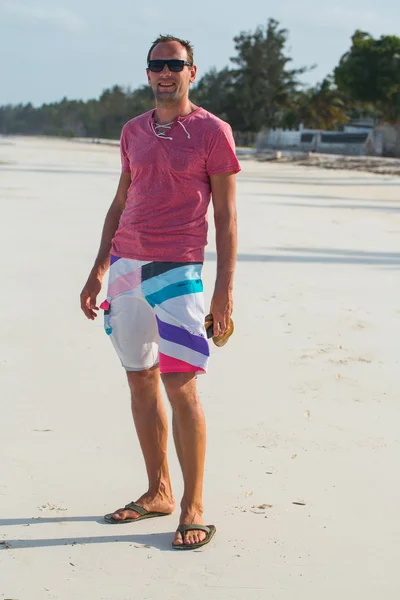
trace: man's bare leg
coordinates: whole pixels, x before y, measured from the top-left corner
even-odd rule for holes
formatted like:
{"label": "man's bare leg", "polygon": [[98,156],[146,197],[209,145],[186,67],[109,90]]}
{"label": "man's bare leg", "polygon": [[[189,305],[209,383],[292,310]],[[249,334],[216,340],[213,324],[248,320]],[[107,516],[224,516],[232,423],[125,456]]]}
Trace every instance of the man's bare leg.
{"label": "man's bare leg", "polygon": [[[137,500],[137,504],[149,511],[172,513],[175,506],[170,480],[167,458],[167,442],[168,428],[166,412],[160,389],[160,377],[158,366],[148,370],[135,372],[126,372],[131,392],[132,406],[132,412],[137,433],[145,461],[149,484],[148,491]],[[119,509],[113,515],[114,519],[121,520],[137,518],[140,514],[130,510]]]}
{"label": "man's bare leg", "polygon": [[[206,442],[206,428],[203,410],[196,389],[195,373],[170,373],[162,375],[163,382],[173,411],[173,431],[175,444],[182,471],[184,482],[184,492],[181,504],[180,524],[204,524],[203,517],[203,502],[202,498]],[[194,544],[203,540],[207,535],[202,531],[190,531],[185,536],[184,544]],[[181,546],[183,542],[181,534],[177,533],[173,543]]]}

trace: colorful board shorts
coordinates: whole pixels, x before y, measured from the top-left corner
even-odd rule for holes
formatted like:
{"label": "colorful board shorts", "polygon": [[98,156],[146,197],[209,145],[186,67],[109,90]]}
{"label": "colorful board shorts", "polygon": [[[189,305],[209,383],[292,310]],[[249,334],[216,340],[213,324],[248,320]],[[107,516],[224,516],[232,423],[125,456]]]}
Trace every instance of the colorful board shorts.
{"label": "colorful board shorts", "polygon": [[138,371],[147,369],[159,364],[161,373],[184,372],[205,373],[209,355],[209,347],[204,326],[205,312],[204,307],[203,286],[201,278],[202,263],[149,262],[111,256],[107,298],[101,305],[104,310],[104,327],[112,342],[123,366],[128,371]]}

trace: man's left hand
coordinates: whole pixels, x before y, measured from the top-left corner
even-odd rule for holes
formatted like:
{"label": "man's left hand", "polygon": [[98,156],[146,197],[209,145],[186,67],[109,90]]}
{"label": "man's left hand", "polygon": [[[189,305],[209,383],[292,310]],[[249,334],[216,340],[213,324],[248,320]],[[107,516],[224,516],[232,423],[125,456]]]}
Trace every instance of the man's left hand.
{"label": "man's left hand", "polygon": [[232,290],[228,288],[223,290],[215,290],[211,303],[210,312],[213,317],[213,336],[219,336],[225,334],[228,330],[229,322],[233,309],[233,305]]}

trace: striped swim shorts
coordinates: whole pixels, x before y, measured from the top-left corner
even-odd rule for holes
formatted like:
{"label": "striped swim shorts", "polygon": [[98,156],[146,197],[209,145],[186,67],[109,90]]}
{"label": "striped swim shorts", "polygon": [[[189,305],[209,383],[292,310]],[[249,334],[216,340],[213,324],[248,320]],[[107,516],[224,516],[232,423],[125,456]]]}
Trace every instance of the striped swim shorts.
{"label": "striped swim shorts", "polygon": [[205,312],[204,307],[203,286],[201,278],[202,263],[149,262],[111,256],[107,296],[101,307],[104,311],[104,327],[111,340],[123,366],[128,371],[138,371],[147,369],[159,364],[161,373],[180,372],[193,372],[197,374],[206,372],[209,353],[209,348],[204,325]]}

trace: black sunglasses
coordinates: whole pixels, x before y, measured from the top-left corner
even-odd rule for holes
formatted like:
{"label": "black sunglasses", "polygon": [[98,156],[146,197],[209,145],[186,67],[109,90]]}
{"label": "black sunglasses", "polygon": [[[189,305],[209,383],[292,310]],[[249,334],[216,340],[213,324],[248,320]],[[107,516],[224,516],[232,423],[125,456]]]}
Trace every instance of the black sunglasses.
{"label": "black sunglasses", "polygon": [[163,59],[157,59],[155,60],[150,60],[148,63],[148,69],[153,72],[162,72],[166,64],[170,72],[181,72],[186,65],[190,67],[194,65],[193,64],[183,60],[175,59],[161,60]]}

